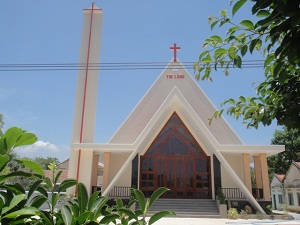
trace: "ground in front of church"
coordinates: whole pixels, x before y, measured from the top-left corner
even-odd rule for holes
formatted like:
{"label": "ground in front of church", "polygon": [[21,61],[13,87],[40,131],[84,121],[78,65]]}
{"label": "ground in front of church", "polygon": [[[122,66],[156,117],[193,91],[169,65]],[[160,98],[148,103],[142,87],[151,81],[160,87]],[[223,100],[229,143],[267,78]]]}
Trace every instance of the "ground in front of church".
{"label": "ground in front of church", "polygon": [[300,214],[292,213],[288,213],[294,216],[294,220],[274,220],[266,219],[262,220],[256,219],[238,219],[234,220],[230,219],[223,219],[201,218],[183,218],[169,217],[163,218],[153,224],[158,225],[300,225]]}

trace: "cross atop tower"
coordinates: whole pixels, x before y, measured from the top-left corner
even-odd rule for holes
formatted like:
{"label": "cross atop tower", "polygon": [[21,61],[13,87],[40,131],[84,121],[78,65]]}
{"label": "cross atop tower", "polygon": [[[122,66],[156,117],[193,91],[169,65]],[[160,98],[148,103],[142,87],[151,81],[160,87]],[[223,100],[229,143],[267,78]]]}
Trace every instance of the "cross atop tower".
{"label": "cross atop tower", "polygon": [[169,49],[174,51],[174,62],[177,62],[177,50],[180,50],[181,48],[182,47],[177,47],[176,43],[174,43],[173,47],[169,47],[171,48]]}
{"label": "cross atop tower", "polygon": [[92,2],[92,6],[90,8],[84,9],[82,10],[86,11],[91,10],[91,11],[98,10],[102,10],[96,6],[95,7],[95,3],[93,2]]}

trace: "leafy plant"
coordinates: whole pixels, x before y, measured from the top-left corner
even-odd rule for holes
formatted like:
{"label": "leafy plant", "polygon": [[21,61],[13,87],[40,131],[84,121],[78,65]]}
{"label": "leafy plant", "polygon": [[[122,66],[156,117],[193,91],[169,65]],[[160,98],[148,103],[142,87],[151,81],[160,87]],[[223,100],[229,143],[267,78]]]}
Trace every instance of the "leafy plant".
{"label": "leafy plant", "polygon": [[209,21],[211,29],[218,27],[226,27],[227,32],[224,36],[214,35],[204,40],[204,50],[199,57],[199,61],[194,64],[195,75],[197,79],[208,80],[212,81],[211,74],[213,70],[222,70],[227,77],[231,68],[242,68],[247,65],[243,60],[249,53],[253,55],[255,51],[261,53],[264,58],[263,64],[264,74],[262,74],[264,80],[256,85],[256,91],[257,95],[248,97],[242,96],[236,99],[232,99],[225,100],[222,104],[222,109],[214,114],[210,120],[220,117],[225,110],[231,116],[237,119],[242,118],[243,122],[249,127],[258,128],[259,123],[265,126],[270,125],[274,119],[280,125],[285,125],[288,129],[300,127],[300,118],[299,114],[300,106],[300,68],[299,37],[300,33],[299,26],[300,17],[298,12],[299,6],[299,1],[289,0],[282,1],[268,0],[257,0],[253,1],[249,0],[232,0],[232,17],[247,3],[252,4],[252,14],[254,18],[249,18],[239,21],[234,21],[228,14],[226,10],[222,10],[218,16],[213,16],[209,17]]}
{"label": "leafy plant", "polygon": [[230,219],[237,219],[238,217],[238,212],[236,208],[230,208],[227,213],[227,217]]}
{"label": "leafy plant", "polygon": [[220,204],[225,204],[225,201],[226,197],[221,188],[219,186],[217,189],[217,196],[220,202]]}
{"label": "leafy plant", "polygon": [[262,218],[263,220],[263,214],[260,212],[256,212],[256,217],[261,220]]}
{"label": "leafy plant", "polygon": [[[0,224],[18,224],[23,222],[27,218],[38,214],[38,209],[34,207],[27,206],[27,197],[25,191],[23,187],[17,183],[13,184],[7,184],[6,181],[11,178],[19,176],[29,178],[42,178],[43,172],[39,166],[35,163],[31,162],[27,160],[18,160],[13,158],[10,154],[14,148],[32,144],[37,140],[37,137],[33,134],[16,127],[12,127],[3,134],[0,139],[0,186]],[[7,174],[2,174],[8,164],[13,161],[22,165],[30,169],[32,173],[21,171],[17,171]]]}
{"label": "leafy plant", "polygon": [[240,215],[244,218],[246,219],[248,214],[247,211],[242,209],[240,212]]}
{"label": "leafy plant", "polygon": [[[61,184],[57,184],[62,172],[57,170],[57,166],[54,161],[48,166],[52,174],[52,178],[44,177],[42,167],[31,161],[27,160],[13,159],[9,154],[14,148],[34,143],[37,139],[35,135],[14,127],[8,130],[0,139],[0,220],[0,224],[8,224],[12,225],[23,224],[46,225],[82,225],[108,224],[110,223],[128,225],[141,225],[152,224],[161,218],[168,215],[175,215],[175,212],[165,211],[159,212],[150,217],[149,221],[145,220],[150,208],[157,199],[169,189],[164,188],[160,188],[154,192],[150,198],[147,200],[141,191],[133,188],[131,190],[133,198],[128,205],[124,205],[120,199],[116,199],[116,204],[111,207],[107,206],[108,197],[101,196],[99,191],[95,192],[89,198],[87,190],[84,184],[78,182],[74,179],[65,179]],[[6,184],[5,181],[14,176],[26,177],[35,180],[30,186],[27,196],[24,189],[20,184]],[[30,169],[32,172],[17,171],[9,174],[1,174],[11,160]],[[73,198],[68,198],[64,191],[77,184],[77,196]],[[135,202],[139,203],[142,209],[133,211],[131,208]],[[42,210],[41,206],[45,204],[48,205],[49,210]]]}
{"label": "leafy plant", "polygon": [[[61,175],[62,171],[57,172],[57,166],[55,163],[51,163],[48,167],[50,170],[52,175],[52,179],[45,177],[35,182],[31,187],[28,193],[28,198],[31,201],[28,201],[28,205],[39,209],[44,203],[48,206],[49,210],[40,210],[39,213],[40,219],[39,217],[39,222],[43,221],[44,224],[56,224],[57,219],[59,222],[60,215],[57,211],[59,208],[59,201],[67,202],[67,197],[65,193],[66,189],[73,186],[77,184],[77,181],[74,179],[66,179],[60,184],[57,183]],[[32,197],[34,192],[38,193],[36,196]]]}
{"label": "leafy plant", "polygon": [[289,130],[285,127],[284,126],[282,130],[275,130],[271,143],[273,145],[285,145],[285,151],[267,158],[269,171],[270,174],[285,174],[291,165],[293,161],[299,161],[300,159],[299,148],[300,150],[300,134],[299,129],[289,129]]}
{"label": "leafy plant", "polygon": [[274,210],[271,205],[267,205],[267,207],[266,208],[270,211],[268,212],[272,215],[273,214],[273,210]]}
{"label": "leafy plant", "polygon": [[[142,216],[142,219],[138,221],[143,223],[138,223],[141,224],[145,225],[147,224],[146,219],[146,217],[151,207],[157,199],[167,191],[170,190],[164,187],[160,187],[160,188],[153,192],[153,194],[147,200],[141,190],[131,188],[131,190],[133,194],[137,200],[139,204],[141,209],[135,212],[136,216]],[[171,215],[176,215],[174,212],[170,211],[161,211],[151,216],[148,223],[150,225],[152,224],[163,217]]]}

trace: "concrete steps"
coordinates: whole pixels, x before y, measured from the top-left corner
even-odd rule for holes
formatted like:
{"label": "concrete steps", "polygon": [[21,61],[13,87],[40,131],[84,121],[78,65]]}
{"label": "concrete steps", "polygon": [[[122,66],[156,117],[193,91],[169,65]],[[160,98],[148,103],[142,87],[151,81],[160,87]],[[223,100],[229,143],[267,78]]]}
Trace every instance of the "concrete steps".
{"label": "concrete steps", "polygon": [[[176,217],[199,218],[221,218],[220,215],[217,205],[215,200],[207,199],[157,199],[150,209],[148,216],[149,215],[150,216],[160,211],[168,210],[169,211],[173,211],[176,213]],[[136,207],[139,208],[138,204]]]}

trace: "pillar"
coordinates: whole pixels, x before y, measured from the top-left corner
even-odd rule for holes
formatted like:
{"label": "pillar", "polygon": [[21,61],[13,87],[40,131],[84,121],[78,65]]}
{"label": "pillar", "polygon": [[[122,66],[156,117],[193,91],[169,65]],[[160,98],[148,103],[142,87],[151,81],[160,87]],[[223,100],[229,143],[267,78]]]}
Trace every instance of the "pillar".
{"label": "pillar", "polygon": [[249,153],[243,153],[242,155],[243,159],[244,171],[244,179],[245,185],[250,192],[252,192],[251,174],[250,167],[250,158]]}
{"label": "pillar", "polygon": [[[254,156],[254,163],[255,175],[256,187],[259,189],[263,189],[264,196],[264,200],[266,201],[270,201],[270,195],[269,178],[268,173],[267,158],[265,153],[262,153],[257,156]],[[261,197],[263,196],[259,196],[257,197]]]}
{"label": "pillar", "polygon": [[92,188],[93,182],[92,183],[93,165],[93,157],[94,155],[93,150],[83,150],[81,156],[81,165],[85,165],[84,166],[80,166],[79,171],[79,175],[78,180],[86,186],[89,197],[90,196]]}
{"label": "pillar", "polygon": [[270,201],[270,194],[269,177],[268,173],[267,158],[266,153],[262,153],[260,154],[259,154],[261,166],[262,181],[264,196],[264,200],[266,201]]}
{"label": "pillar", "polygon": [[109,175],[110,159],[110,154],[112,153],[108,152],[105,152],[104,155],[104,164],[103,179],[102,194],[105,189],[106,189],[109,184]]}
{"label": "pillar", "polygon": [[254,162],[254,168],[255,176],[256,188],[263,188],[262,180],[261,167],[260,160],[259,156],[253,156]]}
{"label": "pillar", "polygon": [[[93,63],[100,63],[100,44],[101,38],[102,16],[102,10],[96,7],[93,3],[91,8],[84,10],[84,18],[82,36],[79,64],[81,66],[78,72],[75,107],[74,112],[74,116],[72,138],[71,146],[74,143],[93,143],[94,139],[95,123],[97,101],[98,85],[98,70],[90,70],[90,65]],[[69,178],[74,178],[84,183],[90,190],[93,159],[93,150],[88,150],[74,149],[71,147],[69,167]]]}
{"label": "pillar", "polygon": [[97,186],[98,174],[98,167],[99,159],[99,155],[94,154],[93,156],[92,175],[92,186]]}

